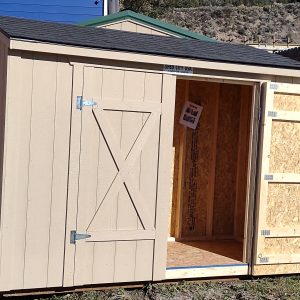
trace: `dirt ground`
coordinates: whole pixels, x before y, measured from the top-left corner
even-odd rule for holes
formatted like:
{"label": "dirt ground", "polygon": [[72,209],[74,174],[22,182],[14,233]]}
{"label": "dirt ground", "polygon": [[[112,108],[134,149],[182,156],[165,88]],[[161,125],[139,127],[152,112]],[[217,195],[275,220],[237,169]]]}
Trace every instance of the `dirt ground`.
{"label": "dirt ground", "polygon": [[72,300],[100,300],[104,299],[123,300],[167,300],[208,299],[224,300],[229,299],[254,300],[259,300],[263,299],[268,300],[296,300],[300,299],[300,276],[291,276],[289,277],[284,277],[244,280],[200,282],[192,282],[182,281],[177,283],[165,284],[149,284],[139,289],[114,289],[96,292],[76,293],[59,296],[54,296],[50,298],[33,298],[31,299]]}

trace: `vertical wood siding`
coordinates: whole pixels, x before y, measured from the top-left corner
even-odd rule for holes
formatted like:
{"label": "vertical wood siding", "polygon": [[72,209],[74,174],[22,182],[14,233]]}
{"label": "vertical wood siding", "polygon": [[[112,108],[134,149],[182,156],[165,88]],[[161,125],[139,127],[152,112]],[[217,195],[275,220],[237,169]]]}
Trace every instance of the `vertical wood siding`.
{"label": "vertical wood siding", "polygon": [[72,86],[72,67],[67,63],[49,57],[17,56],[9,56],[7,108],[6,114],[5,149],[5,166],[3,182],[3,193],[1,238],[1,266],[0,285],[2,290],[61,286],[62,282],[67,188],[70,118],[70,106]]}

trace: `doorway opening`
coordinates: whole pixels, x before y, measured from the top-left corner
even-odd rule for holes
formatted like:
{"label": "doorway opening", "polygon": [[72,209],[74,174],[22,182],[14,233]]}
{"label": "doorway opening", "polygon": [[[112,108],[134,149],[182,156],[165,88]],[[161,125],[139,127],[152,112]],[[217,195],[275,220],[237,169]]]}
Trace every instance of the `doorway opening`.
{"label": "doorway opening", "polygon": [[[169,278],[192,277],[201,277],[239,275],[246,275],[248,271],[247,246],[247,217],[249,199],[248,195],[249,181],[250,141],[253,104],[253,86],[249,85],[177,79],[173,148],[174,163],[173,167],[172,200],[170,204],[167,272],[180,270],[181,275],[169,275]],[[196,129],[192,129],[182,118],[182,113],[186,108],[187,101],[197,105],[201,113]],[[199,270],[192,276],[192,272],[184,273],[186,268]],[[181,274],[191,274],[185,276]]]}

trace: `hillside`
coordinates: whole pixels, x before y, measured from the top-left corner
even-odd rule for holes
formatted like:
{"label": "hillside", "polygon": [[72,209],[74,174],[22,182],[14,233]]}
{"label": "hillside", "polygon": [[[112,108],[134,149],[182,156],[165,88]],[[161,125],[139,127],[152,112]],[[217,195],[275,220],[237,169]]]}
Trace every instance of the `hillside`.
{"label": "hillside", "polygon": [[[192,1],[182,1],[180,6],[177,0],[177,5],[161,5],[157,6],[153,5],[153,1],[143,1],[143,5],[140,3],[139,7],[128,7],[149,15],[188,29],[223,41],[244,42],[256,43],[258,42],[272,44],[274,39],[279,44],[283,44],[287,42],[287,38],[294,44],[300,44],[300,2],[289,3],[278,3],[268,4],[268,0],[260,1],[261,6],[255,5],[234,5],[231,3],[240,4],[242,0],[237,0],[233,1],[227,0],[212,0],[208,6],[184,7]],[[197,2],[204,4],[208,1],[203,0]],[[222,2],[225,5],[214,5]]]}
{"label": "hillside", "polygon": [[173,9],[166,12],[163,18],[166,21],[206,35],[224,41],[232,40],[235,42],[241,42],[245,41],[254,42],[258,42],[258,38],[261,42],[271,44],[274,38],[280,43],[286,43],[288,37],[294,43],[300,44],[300,3],[295,4],[278,4],[271,6],[267,6],[261,7],[257,6],[219,7],[203,7],[182,9]]}

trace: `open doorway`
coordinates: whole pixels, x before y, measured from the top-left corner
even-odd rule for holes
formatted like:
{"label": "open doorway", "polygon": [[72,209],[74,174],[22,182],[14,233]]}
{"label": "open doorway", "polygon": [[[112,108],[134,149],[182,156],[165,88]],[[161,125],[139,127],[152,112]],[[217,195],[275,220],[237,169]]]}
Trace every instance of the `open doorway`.
{"label": "open doorway", "polygon": [[[170,210],[167,269],[201,267],[247,265],[247,232],[246,227],[249,178],[248,178],[251,117],[253,97],[253,86],[249,85],[177,79],[173,148],[174,152],[172,203],[170,203]],[[201,106],[202,111],[196,130],[180,124],[180,119],[186,100]]]}

